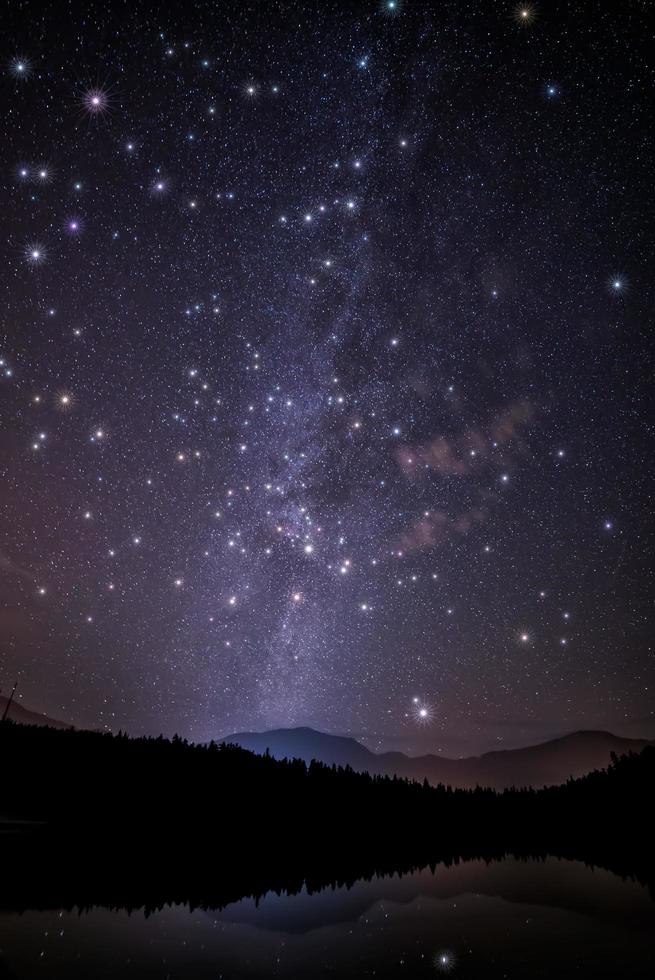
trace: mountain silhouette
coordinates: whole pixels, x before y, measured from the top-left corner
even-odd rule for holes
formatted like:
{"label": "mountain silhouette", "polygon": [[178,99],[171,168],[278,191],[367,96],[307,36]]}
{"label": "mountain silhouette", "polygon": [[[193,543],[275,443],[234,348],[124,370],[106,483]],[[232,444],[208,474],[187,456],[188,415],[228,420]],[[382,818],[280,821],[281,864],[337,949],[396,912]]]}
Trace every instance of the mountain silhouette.
{"label": "mountain silhouette", "polygon": [[[46,715],[28,709],[14,699],[11,704],[7,714],[7,718],[17,723],[29,725],[37,725],[60,729],[72,728],[73,726],[62,721],[50,717]],[[0,695],[0,720],[3,716],[8,699],[4,695]]]}
{"label": "mountain silhouette", "polygon": [[480,756],[452,759],[430,754],[414,757],[398,752],[374,753],[353,738],[325,733],[304,727],[266,731],[237,733],[224,737],[221,741],[238,745],[261,755],[268,750],[273,758],[298,758],[308,762],[316,760],[329,765],[349,766],[356,771],[384,775],[396,775],[421,781],[425,778],[433,785],[442,784],[460,788],[471,788],[477,785],[500,789],[512,787],[557,785],[607,766],[613,752],[619,755],[638,751],[652,743],[648,740],[623,738],[606,731],[578,731],[553,740],[524,748],[488,752]]}

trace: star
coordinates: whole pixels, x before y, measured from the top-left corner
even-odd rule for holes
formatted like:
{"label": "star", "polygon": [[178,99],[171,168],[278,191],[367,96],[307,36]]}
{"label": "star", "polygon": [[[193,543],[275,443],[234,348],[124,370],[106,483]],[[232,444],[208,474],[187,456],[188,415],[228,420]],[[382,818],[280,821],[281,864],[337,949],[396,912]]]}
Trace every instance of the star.
{"label": "star", "polygon": [[535,8],[527,5],[521,5],[515,9],[515,19],[518,24],[522,26],[528,26],[533,22],[535,15]]}
{"label": "star", "polygon": [[10,65],[10,69],[14,77],[20,79],[24,79],[28,78],[31,72],[31,65],[28,59],[23,57],[19,57],[12,60]]}
{"label": "star", "polygon": [[100,116],[106,113],[109,108],[109,96],[108,91],[100,87],[93,87],[86,90],[82,96],[82,105],[87,114],[91,116]]}
{"label": "star", "polygon": [[444,973],[447,973],[453,970],[455,966],[455,957],[450,951],[442,951],[435,956],[434,963],[437,970]]}
{"label": "star", "polygon": [[45,258],[45,251],[41,245],[35,243],[27,246],[25,254],[29,262],[34,265],[40,264]]}
{"label": "star", "polygon": [[433,708],[422,699],[418,698],[413,698],[413,716],[416,723],[420,726],[426,726],[430,724],[433,719],[434,713]]}

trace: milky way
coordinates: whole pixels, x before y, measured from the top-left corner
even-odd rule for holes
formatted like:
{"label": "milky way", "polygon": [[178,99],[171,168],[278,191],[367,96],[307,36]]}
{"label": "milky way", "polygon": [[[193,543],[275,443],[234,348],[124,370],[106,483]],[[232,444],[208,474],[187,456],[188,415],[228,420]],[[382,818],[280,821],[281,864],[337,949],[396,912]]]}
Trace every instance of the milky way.
{"label": "milky way", "polygon": [[529,742],[575,728],[603,726],[628,734],[655,734],[647,504],[650,464],[648,330],[652,296],[645,218],[653,206],[647,111],[650,71],[644,4],[380,3],[202,4],[176,8],[89,3],[63,14],[57,5],[14,4],[4,30],[1,405],[0,687],[18,682],[24,704],[80,724],[205,738],[240,729],[302,724],[358,736],[370,746],[462,752]]}

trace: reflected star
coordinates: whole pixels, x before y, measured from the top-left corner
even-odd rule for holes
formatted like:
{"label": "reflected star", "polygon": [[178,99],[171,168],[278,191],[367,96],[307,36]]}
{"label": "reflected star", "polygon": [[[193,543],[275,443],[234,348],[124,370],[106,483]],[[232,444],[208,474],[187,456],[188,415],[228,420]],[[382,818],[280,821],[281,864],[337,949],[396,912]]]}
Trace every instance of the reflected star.
{"label": "reflected star", "polygon": [[434,965],[439,972],[448,973],[455,969],[456,962],[454,954],[448,950],[442,950],[435,955],[434,960]]}

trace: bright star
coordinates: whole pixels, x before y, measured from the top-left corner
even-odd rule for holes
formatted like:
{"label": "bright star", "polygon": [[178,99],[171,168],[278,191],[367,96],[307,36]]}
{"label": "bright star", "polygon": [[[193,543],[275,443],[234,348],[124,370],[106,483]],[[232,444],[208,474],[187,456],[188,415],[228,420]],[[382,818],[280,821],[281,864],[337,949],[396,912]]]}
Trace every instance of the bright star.
{"label": "bright star", "polygon": [[28,260],[32,264],[38,264],[44,260],[45,254],[41,245],[33,244],[28,246],[25,253]]}
{"label": "bright star", "polygon": [[421,726],[429,725],[433,718],[434,713],[432,707],[421,699],[417,698],[413,699],[414,710],[413,712],[416,723]]}
{"label": "bright star", "polygon": [[447,973],[454,969],[456,963],[454,954],[448,951],[443,951],[438,953],[437,953],[434,959],[434,963],[437,970],[441,972]]}
{"label": "bright star", "polygon": [[109,108],[109,94],[105,89],[98,87],[86,89],[82,96],[82,105],[87,114],[93,116],[100,116],[107,112]]}
{"label": "bright star", "polygon": [[534,7],[526,5],[521,5],[515,9],[514,16],[516,22],[522,26],[527,26],[534,20],[535,14]]}
{"label": "bright star", "polygon": [[12,60],[10,67],[11,72],[17,79],[25,79],[31,74],[31,65],[28,59],[20,57]]}

